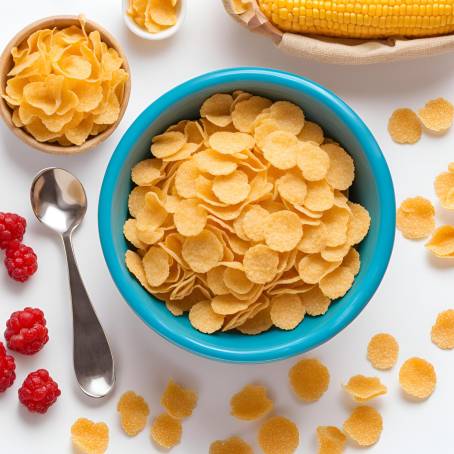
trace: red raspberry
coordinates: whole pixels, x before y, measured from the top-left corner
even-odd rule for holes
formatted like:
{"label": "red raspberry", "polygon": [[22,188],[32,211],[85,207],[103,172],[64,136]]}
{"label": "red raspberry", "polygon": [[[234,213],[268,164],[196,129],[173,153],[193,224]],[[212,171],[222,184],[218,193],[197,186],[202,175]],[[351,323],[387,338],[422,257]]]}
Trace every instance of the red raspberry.
{"label": "red raspberry", "polygon": [[29,374],[18,391],[19,399],[21,403],[27,407],[30,412],[46,413],[49,407],[54,404],[61,393],[56,382],[51,378],[47,370],[43,369],[40,369]]}
{"label": "red raspberry", "polygon": [[13,240],[17,240],[21,242],[26,229],[26,220],[19,215],[12,213],[6,213],[0,212],[0,249],[6,249]]}
{"label": "red raspberry", "polygon": [[3,392],[12,385],[16,377],[15,370],[15,362],[13,357],[7,354],[4,345],[0,341],[0,392]]}
{"label": "red raspberry", "polygon": [[6,323],[6,329],[4,334],[9,348],[23,354],[31,355],[42,349],[49,339],[44,314],[40,309],[27,307],[24,310],[13,312]]}
{"label": "red raspberry", "polygon": [[24,282],[37,271],[38,266],[37,263],[37,257],[32,248],[25,245],[14,239],[9,245],[6,251],[5,263],[9,276],[13,279],[20,282]]}

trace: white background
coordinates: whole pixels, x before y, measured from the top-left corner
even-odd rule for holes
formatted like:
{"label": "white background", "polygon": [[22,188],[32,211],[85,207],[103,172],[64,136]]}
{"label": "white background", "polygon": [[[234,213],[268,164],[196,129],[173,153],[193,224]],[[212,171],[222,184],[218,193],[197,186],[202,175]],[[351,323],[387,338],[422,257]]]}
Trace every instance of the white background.
{"label": "white background", "polygon": [[[389,163],[394,180],[398,202],[407,196],[422,195],[434,199],[432,180],[453,159],[453,131],[442,138],[424,137],[416,146],[398,146],[391,142],[386,131],[387,119],[394,108],[406,106],[418,108],[431,98],[443,96],[454,101],[453,55],[402,63],[362,67],[329,66],[300,60],[280,53],[264,38],[245,31],[225,14],[219,0],[189,0],[187,20],[177,36],[165,42],[145,42],[129,33],[122,20],[120,0],[13,0],[1,4],[0,48],[4,46],[15,33],[30,22],[49,15],[82,12],[111,31],[125,48],[133,72],[132,95],[126,115],[116,133],[104,144],[87,155],[71,157],[47,156],[26,147],[1,124],[0,129],[0,210],[18,212],[27,217],[29,225],[25,241],[34,247],[39,257],[40,270],[31,281],[23,285],[11,281],[0,267],[0,328],[11,312],[29,305],[43,307],[48,321],[50,340],[43,351],[32,357],[17,356],[17,380],[13,387],[0,396],[0,453],[64,454],[72,452],[69,433],[71,424],[80,416],[108,422],[111,432],[110,453],[142,453],[159,452],[149,440],[149,428],[132,440],[121,432],[115,407],[121,392],[131,389],[143,395],[151,406],[151,417],[159,413],[159,397],[169,376],[199,391],[199,404],[193,416],[185,422],[182,443],[172,451],[176,454],[207,454],[210,441],[238,434],[256,446],[257,423],[238,422],[229,416],[229,397],[245,384],[258,381],[268,385],[276,404],[276,413],[286,415],[297,422],[302,437],[298,453],[316,453],[315,428],[319,425],[341,425],[353,406],[340,387],[350,376],[359,373],[375,375],[365,356],[367,341],[376,331],[389,331],[399,339],[401,350],[398,366],[392,371],[378,374],[389,389],[389,394],[374,403],[384,417],[384,431],[378,444],[368,450],[372,454],[452,452],[453,441],[454,353],[439,350],[430,341],[430,329],[438,312],[452,306],[453,268],[427,256],[422,242],[409,242],[398,234],[390,267],[377,294],[356,321],[329,343],[310,353],[325,362],[331,371],[331,387],[318,403],[308,405],[295,402],[287,383],[287,371],[296,359],[271,364],[246,366],[217,363],[191,355],[168,343],[148,329],[127,306],[113,284],[102,256],[97,231],[97,201],[104,170],[119,139],[133,119],[162,93],[189,78],[214,69],[244,65],[269,66],[302,74],[332,89],[360,114],[377,138]],[[29,187],[34,173],[51,164],[72,170],[82,180],[88,193],[89,207],[86,220],[73,239],[80,268],[95,307],[110,337],[118,367],[117,386],[112,397],[99,401],[84,397],[77,387],[72,368],[70,303],[63,252],[59,239],[35,221],[29,205]],[[41,367],[48,368],[61,387],[62,395],[55,406],[44,416],[30,414],[18,403],[17,390],[27,373]],[[401,394],[397,381],[398,368],[402,361],[415,354],[431,360],[437,370],[438,384],[434,395],[424,403],[412,403]],[[454,222],[454,216],[437,206],[437,222]],[[353,445],[348,445],[348,452],[358,451]]]}

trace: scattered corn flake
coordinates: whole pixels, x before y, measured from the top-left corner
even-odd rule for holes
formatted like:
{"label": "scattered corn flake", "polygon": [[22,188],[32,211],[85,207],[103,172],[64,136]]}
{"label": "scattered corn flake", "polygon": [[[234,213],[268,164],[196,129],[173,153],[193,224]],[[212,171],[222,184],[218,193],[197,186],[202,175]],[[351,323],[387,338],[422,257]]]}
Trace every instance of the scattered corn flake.
{"label": "scattered corn flake", "polygon": [[364,447],[373,445],[379,440],[383,427],[383,421],[381,416],[376,409],[368,406],[361,406],[354,409],[349,418],[343,423],[343,429],[346,434],[359,445]]}
{"label": "scattered corn flake", "polygon": [[85,454],[102,454],[106,452],[109,442],[109,428],[104,422],[95,423],[88,419],[79,417],[71,427],[71,435],[72,441],[75,447]]}
{"label": "scattered corn flake", "polygon": [[185,238],[181,251],[183,259],[186,261],[192,270],[198,273],[204,273],[215,267],[221,260],[223,256],[223,246],[221,242],[215,234],[208,230],[204,230],[196,236]]}
{"label": "scattered corn flake", "polygon": [[277,169],[286,170],[293,168],[297,162],[297,156],[299,149],[299,142],[295,135],[281,130],[279,130],[268,134],[264,140],[263,149],[263,154],[266,160]]}
{"label": "scattered corn flake", "polygon": [[224,316],[216,313],[212,309],[210,301],[202,301],[197,303],[190,309],[189,314],[189,320],[192,326],[203,333],[210,334],[217,331],[221,329],[224,322]]}
{"label": "scattered corn flake", "polygon": [[244,387],[241,391],[232,396],[230,401],[231,413],[237,419],[250,421],[258,419],[269,413],[273,407],[273,401],[267,396],[267,390],[264,386],[249,384]]}
{"label": "scattered corn flake", "polygon": [[266,244],[273,250],[279,252],[283,252],[290,251],[296,248],[302,237],[303,233],[302,225],[298,215],[292,211],[286,210],[283,210],[270,214],[267,218],[264,224],[264,236]]}
{"label": "scattered corn flake", "polygon": [[436,256],[442,258],[454,258],[454,226],[449,225],[445,225],[439,227],[434,231],[430,240],[426,243],[426,247]]}
{"label": "scattered corn flake", "polygon": [[279,254],[265,245],[260,244],[251,247],[245,254],[243,260],[244,271],[249,280],[258,284],[264,284],[271,281],[276,275],[279,262]]}
{"label": "scattered corn flake", "polygon": [[163,413],[155,417],[152,424],[150,434],[153,441],[163,448],[170,449],[181,442],[182,428],[181,421],[165,413]]}
{"label": "scattered corn flake", "polygon": [[404,392],[413,397],[422,400],[428,398],[434,391],[436,384],[436,373],[434,367],[429,362],[424,359],[416,357],[414,357],[405,361],[401,367],[399,373],[399,383]]}
{"label": "scattered corn flake", "polygon": [[170,156],[176,153],[183,147],[186,142],[186,139],[183,133],[175,131],[171,131],[158,135],[154,136],[152,140],[151,151],[155,158],[165,158]]}
{"label": "scattered corn flake", "polygon": [[278,191],[281,197],[292,204],[301,205],[304,203],[306,197],[307,191],[305,180],[299,175],[295,173],[287,173],[279,178],[275,183]]}
{"label": "scattered corn flake", "polygon": [[300,299],[297,295],[290,295],[285,294],[281,295],[275,296],[271,299],[271,307],[270,314],[273,324],[277,327],[284,330],[292,330],[300,324],[304,318],[305,312],[305,308]]}
{"label": "scattered corn flake", "polygon": [[179,201],[174,214],[174,221],[177,231],[184,236],[195,236],[200,234],[205,228],[207,221],[207,213],[205,209],[198,204],[197,200],[193,199]]}
{"label": "scattered corn flake", "polygon": [[307,359],[303,359],[296,363],[289,371],[289,379],[292,390],[298,398],[308,403],[318,401],[328,388],[330,380],[330,375],[326,366],[317,359],[311,358]]}
{"label": "scattered corn flake", "polygon": [[313,211],[325,211],[330,209],[334,204],[334,194],[333,190],[329,184],[324,180],[320,180],[322,181],[307,182],[307,192],[306,197],[304,202],[304,206]]}
{"label": "scattered corn flake", "polygon": [[318,286],[315,286],[308,291],[300,295],[300,299],[305,309],[306,314],[312,316],[319,316],[325,314],[328,309],[330,305],[331,301],[328,297],[323,294]]}
{"label": "scattered corn flake", "polygon": [[249,444],[247,443],[239,437],[234,436],[224,440],[218,440],[213,442],[210,446],[209,450],[209,454],[253,454],[253,451]]}
{"label": "scattered corn flake", "polygon": [[176,383],[171,379],[170,379],[164,392],[161,397],[160,403],[170,416],[177,419],[183,419],[191,416],[197,404],[198,397],[195,391],[183,387]]}
{"label": "scattered corn flake", "polygon": [[383,385],[378,377],[367,377],[363,375],[356,375],[351,377],[346,385],[344,385],[344,390],[352,397],[354,401],[359,402],[365,402],[373,399],[379,396],[387,393],[387,389],[385,385]]}
{"label": "scattered corn flake", "polygon": [[270,329],[273,325],[270,314],[269,308],[264,308],[258,312],[252,317],[248,319],[241,325],[237,329],[243,334],[252,335],[256,335],[266,331]]}
{"label": "scattered corn flake", "polygon": [[318,440],[319,446],[318,454],[343,454],[346,442],[346,437],[341,430],[334,426],[319,426],[316,431]]}
{"label": "scattered corn flake", "polygon": [[324,295],[333,300],[344,296],[352,286],[354,281],[354,276],[352,272],[347,268],[343,266],[339,266],[333,271],[321,278],[319,282],[320,289]]}
{"label": "scattered corn flake", "polygon": [[254,138],[250,135],[245,133],[237,132],[225,132],[221,131],[217,132],[210,136],[209,141],[209,146],[216,151],[222,154],[230,155],[241,152],[254,147],[255,142]]}
{"label": "scattered corn flake", "polygon": [[302,142],[300,145],[297,155],[297,166],[300,168],[305,179],[309,181],[319,181],[326,178],[330,167],[330,158],[326,151],[325,151],[317,144],[313,142]]}
{"label": "scattered corn flake", "polygon": [[249,195],[251,188],[249,183],[247,174],[240,170],[237,170],[228,175],[215,176],[212,186],[212,191],[220,201],[229,205],[237,204],[244,201]]}
{"label": "scattered corn flake", "polygon": [[454,106],[448,101],[443,98],[437,98],[426,103],[424,107],[418,111],[418,116],[423,125],[431,132],[438,134],[445,133],[452,125],[454,117]]}
{"label": "scattered corn flake", "polygon": [[351,156],[340,146],[336,144],[327,144],[320,146],[328,155],[330,162],[329,168],[326,177],[327,182],[331,185],[332,188],[340,190],[346,190],[352,185],[354,178],[355,171],[354,162]]}
{"label": "scattered corn flake", "polygon": [[434,182],[434,186],[436,194],[442,206],[446,209],[453,210],[454,208],[454,174],[451,170],[448,172],[443,172],[437,176]]}
{"label": "scattered corn flake", "polygon": [[241,132],[251,132],[252,128],[257,116],[265,109],[271,106],[272,102],[268,99],[258,96],[251,96],[251,97],[237,103],[236,104],[232,113],[232,118],[235,128]]}
{"label": "scattered corn flake", "polygon": [[259,446],[265,454],[292,454],[297,450],[299,443],[299,432],[297,427],[293,421],[281,416],[274,416],[263,423],[259,430],[258,437]]}
{"label": "scattered corn flake", "polygon": [[420,140],[422,132],[421,122],[415,112],[407,108],[399,108],[393,112],[388,122],[388,131],[393,141],[400,144],[414,144]]}
{"label": "scattered corn flake", "polygon": [[347,240],[350,245],[355,245],[359,243],[364,239],[368,232],[370,227],[371,219],[368,211],[364,207],[357,203],[348,202],[348,206],[351,211],[351,215],[348,223],[347,230]]}
{"label": "scattered corn flake", "polygon": [[233,102],[233,97],[229,94],[221,93],[219,94],[215,94],[205,100],[201,107],[200,112],[201,117],[206,119],[212,123],[217,126],[221,127],[225,127],[229,125],[232,121],[232,117],[230,111],[231,106]]}
{"label": "scattered corn flake", "polygon": [[129,436],[135,436],[145,428],[149,414],[149,407],[142,396],[138,395],[132,391],[126,391],[121,397],[117,405],[117,410],[120,414],[120,421],[123,431]]}
{"label": "scattered corn flake", "polygon": [[431,202],[423,197],[418,196],[413,198],[408,198],[403,201],[397,211],[396,226],[407,239],[420,239],[429,236],[435,227],[435,210]]}
{"label": "scattered corn flake", "polygon": [[399,350],[399,346],[395,338],[391,335],[387,333],[378,333],[371,338],[368,344],[367,353],[367,359],[369,360],[373,367],[379,370],[384,370],[391,369],[397,361]]}
{"label": "scattered corn flake", "polygon": [[242,229],[244,234],[247,239],[254,241],[260,241],[264,240],[264,226],[269,216],[270,215],[268,211],[259,205],[251,205],[249,209],[244,213],[242,220]]}
{"label": "scattered corn flake", "polygon": [[300,107],[287,101],[278,101],[273,103],[270,109],[269,115],[272,120],[276,122],[280,130],[296,135],[299,135],[304,126],[305,122],[304,113]]}
{"label": "scattered corn flake", "polygon": [[438,314],[435,324],[432,326],[431,335],[432,342],[442,349],[454,349],[454,310],[448,309]]}

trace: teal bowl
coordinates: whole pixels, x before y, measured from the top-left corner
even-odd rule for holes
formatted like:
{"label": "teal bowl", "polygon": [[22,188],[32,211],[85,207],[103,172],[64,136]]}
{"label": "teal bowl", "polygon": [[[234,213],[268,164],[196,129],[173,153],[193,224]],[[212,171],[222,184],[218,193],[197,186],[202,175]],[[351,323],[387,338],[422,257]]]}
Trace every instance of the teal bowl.
{"label": "teal bowl", "polygon": [[[115,150],[105,173],[99,201],[99,233],[106,262],[114,281],[127,303],[146,324],[166,339],[188,351],[212,359],[241,363],[257,363],[283,359],[305,352],[329,340],[352,322],[367,304],[380,284],[388,264],[393,246],[395,226],[395,201],[392,181],[387,164],[376,141],[362,120],[337,96],[314,82],[293,74],[265,68],[234,68],[209,73],[183,83],[162,96],[143,111],[126,132]],[[327,135],[342,144],[354,158],[356,169],[356,178],[351,191],[351,198],[368,208],[372,220],[370,232],[360,246],[362,266],[353,286],[345,296],[334,303],[326,314],[320,317],[308,317],[293,331],[272,330],[256,336],[248,336],[232,332],[207,335],[193,329],[186,316],[174,317],[161,302],[145,291],[125,267],[124,256],[127,246],[122,232],[123,224],[127,217],[127,198],[132,187],[130,172],[132,166],[149,155],[151,137],[179,120],[198,117],[199,108],[204,99],[215,93],[238,90],[248,91],[278,100],[287,99],[301,106],[309,119],[322,125]]]}

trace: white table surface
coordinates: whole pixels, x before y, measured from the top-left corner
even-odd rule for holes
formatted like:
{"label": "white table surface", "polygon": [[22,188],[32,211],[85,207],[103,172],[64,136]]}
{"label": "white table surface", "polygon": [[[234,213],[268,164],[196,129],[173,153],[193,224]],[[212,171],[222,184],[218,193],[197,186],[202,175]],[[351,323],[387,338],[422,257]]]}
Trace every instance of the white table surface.
{"label": "white table surface", "polygon": [[[377,375],[365,358],[367,341],[376,331],[388,331],[398,338],[401,350],[398,367],[407,357],[418,355],[429,359],[437,369],[438,384],[434,395],[424,403],[413,403],[403,397],[397,383],[398,368],[378,375],[389,388],[389,394],[374,403],[384,417],[384,430],[380,442],[367,451],[371,454],[446,453],[453,449],[452,404],[454,397],[454,353],[439,350],[430,341],[430,329],[438,312],[452,306],[452,268],[428,257],[421,242],[406,241],[398,233],[390,266],[379,290],[362,314],[345,330],[331,341],[307,355],[319,357],[331,370],[331,386],[319,403],[307,405],[296,402],[287,385],[287,372],[295,359],[264,365],[235,365],[218,363],[191,355],[170,344],[148,329],[128,307],[113,284],[102,256],[97,230],[97,199],[105,167],[120,137],[136,116],[162,93],[189,78],[214,69],[244,65],[269,66],[302,74],[334,90],[362,116],[379,141],[393,174],[398,202],[407,196],[422,195],[434,199],[433,178],[453,159],[453,130],[442,138],[423,137],[416,146],[395,146],[386,133],[387,119],[394,108],[405,106],[417,108],[429,99],[443,95],[454,100],[453,55],[403,63],[362,67],[337,67],[302,61],[280,53],[264,38],[248,33],[225,14],[218,0],[189,0],[187,20],[177,36],[165,42],[145,42],[132,35],[124,26],[119,0],[15,0],[1,3],[0,47],[20,29],[36,19],[55,14],[84,13],[110,30],[124,46],[133,71],[133,89],[126,115],[116,133],[98,149],[86,155],[71,157],[48,156],[27,148],[1,124],[0,129],[0,210],[18,212],[28,217],[29,225],[25,241],[34,247],[39,257],[40,271],[25,285],[15,283],[0,269],[0,327],[11,313],[28,305],[44,308],[50,332],[50,341],[40,353],[31,357],[16,355],[17,379],[12,389],[0,396],[0,452],[12,454],[63,454],[72,452],[69,431],[74,420],[82,416],[107,422],[111,430],[110,453],[141,453],[160,452],[149,440],[148,429],[132,440],[121,432],[115,407],[121,392],[131,389],[143,395],[150,404],[152,417],[160,412],[159,397],[169,377],[199,390],[199,404],[193,416],[185,422],[182,443],[172,451],[176,454],[206,454],[211,441],[238,433],[255,446],[258,423],[238,422],[229,415],[229,397],[246,383],[258,381],[268,385],[276,404],[276,413],[285,415],[297,422],[302,437],[298,453],[316,453],[315,428],[319,425],[341,425],[353,405],[343,394],[340,384],[356,373]],[[82,180],[88,193],[89,207],[85,222],[74,237],[76,253],[82,274],[97,311],[110,337],[117,364],[117,385],[112,397],[99,401],[89,400],[77,388],[72,368],[71,315],[63,251],[58,239],[35,221],[29,203],[28,191],[33,174],[51,164],[72,170]],[[45,416],[29,414],[18,402],[17,389],[27,373],[41,367],[48,368],[63,390],[58,402]],[[454,222],[454,216],[438,207],[437,222]],[[349,444],[348,453],[358,449]]]}

